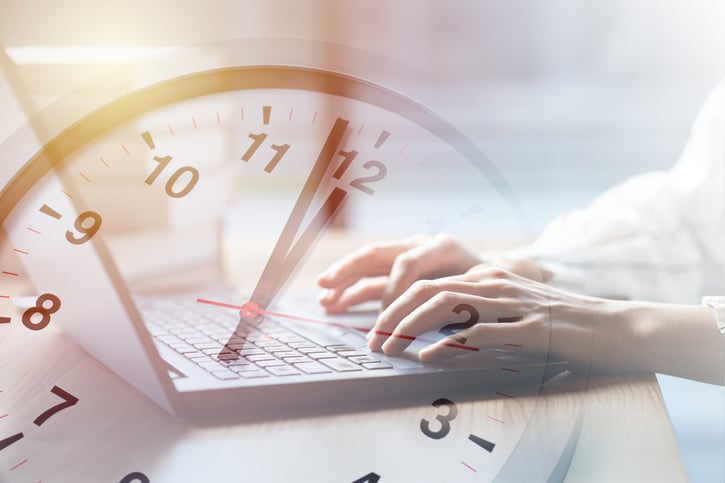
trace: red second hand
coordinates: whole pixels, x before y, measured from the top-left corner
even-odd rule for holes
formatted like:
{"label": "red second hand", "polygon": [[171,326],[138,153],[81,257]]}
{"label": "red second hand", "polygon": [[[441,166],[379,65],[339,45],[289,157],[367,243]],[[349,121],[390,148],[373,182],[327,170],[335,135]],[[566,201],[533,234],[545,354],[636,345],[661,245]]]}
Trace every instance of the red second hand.
{"label": "red second hand", "polygon": [[[197,302],[220,307],[234,309],[240,311],[243,317],[252,318],[258,315],[264,315],[298,321],[323,325],[352,330],[364,333],[368,333],[371,329],[353,326],[346,324],[326,321],[265,310],[260,308],[255,302],[250,301],[241,306],[202,298],[196,298]],[[400,338],[412,341],[417,340],[431,344],[439,341],[432,340],[401,334],[396,334],[389,332],[376,330],[375,333],[382,336]],[[478,347],[472,347],[454,343],[446,343],[445,346],[454,348],[458,348],[471,351],[479,351]]]}

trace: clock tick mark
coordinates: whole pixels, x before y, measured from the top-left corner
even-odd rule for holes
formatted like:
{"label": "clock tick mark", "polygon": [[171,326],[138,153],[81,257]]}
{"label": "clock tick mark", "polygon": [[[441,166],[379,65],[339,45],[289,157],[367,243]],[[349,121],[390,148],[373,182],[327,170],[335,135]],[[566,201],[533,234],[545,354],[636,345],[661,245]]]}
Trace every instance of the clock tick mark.
{"label": "clock tick mark", "polygon": [[468,435],[468,439],[488,452],[492,453],[495,447],[495,443],[493,443],[485,439],[480,437],[473,434]]}
{"label": "clock tick mark", "polygon": [[126,146],[122,144],[121,147],[123,151],[124,151],[127,156],[130,156],[130,152],[129,151],[126,147]]}
{"label": "clock tick mark", "polygon": [[0,299],[8,299],[8,301],[11,297],[8,295],[0,295]]}
{"label": "clock tick mark", "polygon": [[191,117],[192,121],[192,124],[195,130],[196,128],[197,130],[197,124],[194,116]]}
{"label": "clock tick mark", "polygon": [[408,146],[408,144],[405,144],[401,150],[399,151],[399,155],[402,155],[406,150]]}
{"label": "clock tick mark", "polygon": [[363,130],[365,126],[365,123],[362,123],[360,127],[357,132],[357,135],[360,135]]}
{"label": "clock tick mark", "polygon": [[11,272],[7,271],[2,271],[2,274],[10,276],[17,277],[18,275],[18,273]]}
{"label": "clock tick mark", "polygon": [[64,189],[60,189],[61,192],[70,199],[74,198],[71,196],[73,195],[71,195],[66,191]]}
{"label": "clock tick mark", "polygon": [[15,465],[16,466],[11,467],[11,469],[9,470],[13,471],[23,465],[28,462],[28,459],[25,459],[23,460]]}
{"label": "clock tick mark", "polygon": [[[11,318],[9,317],[0,317],[0,324],[7,324],[11,323]],[[8,415],[6,414],[7,415],[0,416],[0,419]]]}
{"label": "clock tick mark", "polygon": [[290,108],[289,113],[288,121],[289,120],[291,121],[293,117],[293,108]]}
{"label": "clock tick mark", "polygon": [[4,415],[0,415],[0,419],[2,419],[8,416],[8,414],[2,414]]}
{"label": "clock tick mark", "polygon": [[500,369],[503,371],[515,373],[520,373],[520,371],[515,369],[509,368],[505,368],[505,367]]}
{"label": "clock tick mark", "polygon": [[313,115],[311,123],[314,124],[316,123],[317,115],[318,117],[318,113],[316,110]]}
{"label": "clock tick mark", "polygon": [[496,394],[503,397],[509,398],[511,399],[515,397],[509,394],[497,391]]}
{"label": "clock tick mark", "polygon": [[503,424],[504,424],[504,421],[495,417],[488,415],[487,418],[492,420],[498,423]]}
{"label": "clock tick mark", "polygon": [[422,167],[427,163],[428,159],[427,157],[421,161],[418,165],[418,167]]}
{"label": "clock tick mark", "polygon": [[87,182],[90,183],[91,181],[83,172],[79,172],[80,176]]}
{"label": "clock tick mark", "polygon": [[150,149],[155,149],[155,144],[149,131],[144,131],[141,135],[141,136]]}
{"label": "clock tick mark", "polygon": [[29,252],[15,248],[13,250],[18,253],[25,255],[29,255]]}
{"label": "clock tick mark", "polygon": [[216,113],[217,125],[220,125],[221,123],[221,118],[219,112],[217,111]]}
{"label": "clock tick mark", "polygon": [[378,150],[385,142],[389,137],[390,136],[390,132],[383,130],[380,134],[374,146]]}
{"label": "clock tick mark", "polygon": [[270,121],[271,111],[271,106],[267,105],[263,107],[263,123],[264,125],[268,125]]}
{"label": "clock tick mark", "polygon": [[43,204],[39,210],[42,213],[56,219],[61,219],[62,215],[58,212],[46,204]]}
{"label": "clock tick mark", "polygon": [[463,461],[461,461],[461,465],[462,463],[465,467],[474,472],[477,472],[477,470],[465,462]]}
{"label": "clock tick mark", "polygon": [[505,343],[504,346],[509,347],[518,348],[522,348],[523,346],[524,345],[516,344]]}
{"label": "clock tick mark", "polygon": [[110,163],[109,163],[103,158],[99,158],[99,159],[103,165],[107,168],[109,168],[111,167]]}
{"label": "clock tick mark", "polygon": [[42,233],[36,229],[33,228],[29,226],[25,228],[27,229],[27,230],[38,235],[42,235]]}
{"label": "clock tick mark", "polygon": [[169,123],[167,124],[168,128],[169,132],[170,132],[171,136],[175,136],[175,133],[173,128],[171,124]]}

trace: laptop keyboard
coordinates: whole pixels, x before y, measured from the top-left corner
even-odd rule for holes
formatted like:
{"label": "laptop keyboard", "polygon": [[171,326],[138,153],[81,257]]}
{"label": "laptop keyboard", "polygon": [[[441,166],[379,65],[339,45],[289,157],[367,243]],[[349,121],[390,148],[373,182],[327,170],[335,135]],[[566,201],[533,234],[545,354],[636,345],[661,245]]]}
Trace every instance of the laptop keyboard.
{"label": "laptop keyboard", "polygon": [[262,378],[302,375],[388,370],[394,368],[391,364],[372,355],[345,344],[333,343],[334,339],[330,337],[322,337],[318,340],[313,340],[270,320],[265,320],[261,325],[244,324],[231,342],[229,337],[239,324],[238,314],[234,311],[222,311],[202,305],[188,299],[154,298],[137,299],[137,305],[149,331],[154,338],[182,355],[209,373],[222,380]]}

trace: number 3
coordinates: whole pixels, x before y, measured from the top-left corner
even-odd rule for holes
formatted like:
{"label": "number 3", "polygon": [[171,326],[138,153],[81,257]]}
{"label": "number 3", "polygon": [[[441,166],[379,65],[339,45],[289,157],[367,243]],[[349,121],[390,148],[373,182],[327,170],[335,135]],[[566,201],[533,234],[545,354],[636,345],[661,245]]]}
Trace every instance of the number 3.
{"label": "number 3", "polygon": [[430,429],[430,424],[428,420],[422,419],[420,424],[420,428],[424,435],[433,439],[441,439],[448,435],[451,428],[449,423],[456,418],[458,414],[458,409],[455,403],[445,398],[439,398],[431,404],[435,407],[448,406],[448,414],[435,416],[440,424],[440,428],[437,432]]}

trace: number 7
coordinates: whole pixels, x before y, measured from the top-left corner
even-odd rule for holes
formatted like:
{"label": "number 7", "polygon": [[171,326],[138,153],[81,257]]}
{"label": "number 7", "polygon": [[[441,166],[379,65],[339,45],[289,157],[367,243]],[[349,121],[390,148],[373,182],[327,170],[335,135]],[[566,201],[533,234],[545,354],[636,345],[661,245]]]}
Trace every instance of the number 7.
{"label": "number 7", "polygon": [[79,400],[79,399],[57,386],[54,386],[50,391],[64,400],[64,402],[50,408],[37,417],[33,422],[38,426],[40,426],[51,417],[57,413],[67,408],[74,406]]}

